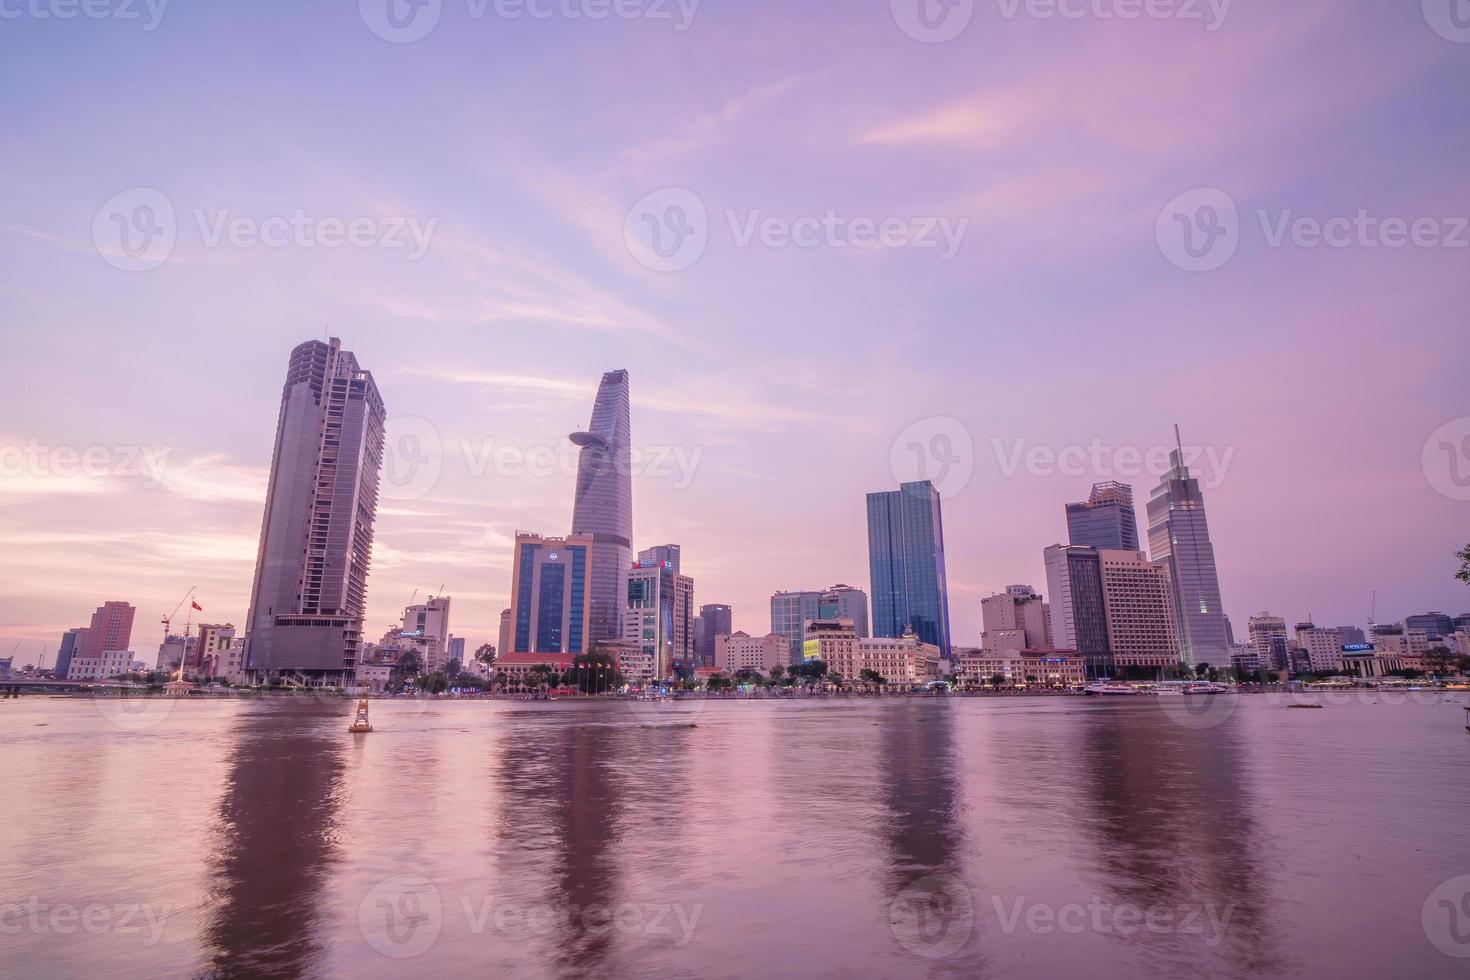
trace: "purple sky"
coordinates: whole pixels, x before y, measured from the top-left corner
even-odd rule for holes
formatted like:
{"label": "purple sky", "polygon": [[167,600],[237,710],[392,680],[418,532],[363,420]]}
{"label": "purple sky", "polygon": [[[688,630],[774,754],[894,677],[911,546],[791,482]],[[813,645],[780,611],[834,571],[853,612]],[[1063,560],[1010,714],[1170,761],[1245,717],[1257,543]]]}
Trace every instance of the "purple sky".
{"label": "purple sky", "polygon": [[[907,0],[820,4],[703,0],[692,13],[664,0],[622,0],[637,17],[505,17],[473,0],[444,0],[431,31],[409,44],[384,39],[383,1],[220,5],[172,0],[160,16],[57,19],[56,0],[33,0],[0,26],[3,125],[0,318],[7,340],[0,426],[0,644],[30,661],[106,598],[139,606],[134,649],[153,651],[162,614],[196,583],[209,620],[243,623],[286,355],[297,342],[331,332],[375,374],[389,409],[394,454],[377,528],[367,633],[379,635],[416,590],[452,593],[456,634],[490,642],[508,594],[513,530],[566,531],[571,516],[572,469],[527,473],[499,451],[551,453],[587,421],[600,372],[625,366],[632,374],[635,440],[657,465],[634,485],[637,543],[680,542],[698,601],[734,604],[737,628],[765,631],[771,590],[868,583],[863,495],[913,475],[909,442],[944,451],[951,613],[958,643],[978,643],[980,597],[1016,582],[1044,587],[1042,547],[1065,538],[1062,505],[1182,435],[1220,463],[1202,466],[1225,603],[1239,634],[1252,612],[1363,624],[1375,589],[1379,619],[1470,608],[1451,555],[1470,538],[1470,330],[1469,33],[1450,20],[1451,2],[1334,2],[1190,4],[1202,17],[1118,18],[1129,0],[1090,0],[1065,19],[1042,4],[979,0],[934,23],[953,39],[928,44]],[[300,213],[364,226],[363,245],[326,248],[327,228],[268,247],[251,236],[267,218]],[[1205,227],[1215,187],[1239,215],[1193,272],[1173,214]],[[695,231],[665,270],[643,239],[645,199],[659,222]],[[128,259],[112,216],[174,233],[173,248]],[[429,237],[424,251],[379,246],[402,218]],[[1302,220],[1355,219],[1364,212],[1328,246]],[[130,447],[167,454],[157,481]],[[886,244],[859,248],[848,239],[882,227]],[[597,0],[556,0],[574,13],[595,11]],[[1156,479],[1131,475],[1141,505]],[[214,239],[223,214],[241,227]],[[415,441],[428,463],[406,468]]]}

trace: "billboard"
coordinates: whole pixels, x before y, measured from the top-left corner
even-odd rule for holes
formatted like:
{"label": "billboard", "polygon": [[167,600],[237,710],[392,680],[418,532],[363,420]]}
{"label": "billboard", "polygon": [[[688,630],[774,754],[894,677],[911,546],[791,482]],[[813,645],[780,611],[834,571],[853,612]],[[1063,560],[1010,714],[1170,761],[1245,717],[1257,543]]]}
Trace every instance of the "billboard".
{"label": "billboard", "polygon": [[820,640],[814,639],[806,639],[803,644],[803,651],[804,659],[808,661],[816,660],[820,659],[821,647]]}

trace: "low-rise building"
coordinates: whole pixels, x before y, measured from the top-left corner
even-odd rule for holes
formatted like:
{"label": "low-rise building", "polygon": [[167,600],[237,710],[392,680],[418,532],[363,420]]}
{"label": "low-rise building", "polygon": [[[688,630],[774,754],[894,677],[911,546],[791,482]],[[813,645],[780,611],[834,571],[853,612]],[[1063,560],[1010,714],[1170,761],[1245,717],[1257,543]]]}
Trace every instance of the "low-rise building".
{"label": "low-rise building", "polygon": [[754,638],[742,630],[730,634],[715,636],[714,669],[731,676],[742,670],[752,670],[767,675],[777,666],[785,666],[789,661],[789,641],[782,634],[774,633]]}
{"label": "low-rise building", "polygon": [[134,654],[130,651],[106,651],[97,656],[80,657],[73,656],[67,674],[68,680],[104,680],[129,673],[132,669]]}
{"label": "low-rise building", "polygon": [[1343,670],[1342,651],[1344,640],[1341,630],[1336,628],[1318,627],[1311,623],[1303,623],[1296,626],[1296,636],[1298,647],[1305,652],[1305,671],[1315,673]]}
{"label": "low-rise building", "polygon": [[912,686],[940,679],[941,651],[937,645],[921,642],[910,629],[899,638],[853,638],[846,635],[851,626],[843,627],[838,620],[837,629],[821,629],[822,623],[811,623],[805,647],[809,659],[819,659],[827,664],[829,675],[839,675],[847,681],[858,681],[864,669],[873,671],[890,684]]}
{"label": "low-rise building", "polygon": [[1025,649],[998,653],[979,651],[968,652],[961,657],[957,676],[961,683],[971,686],[990,686],[996,677],[1002,678],[1002,687],[1036,686],[1057,689],[1081,687],[1086,683],[1086,658],[1077,651],[1048,649],[1042,650]]}
{"label": "low-rise building", "polygon": [[243,684],[246,679],[244,667],[244,638],[232,638],[228,646],[215,648],[212,652],[206,655],[203,666],[203,675],[210,680],[222,680],[232,685]]}

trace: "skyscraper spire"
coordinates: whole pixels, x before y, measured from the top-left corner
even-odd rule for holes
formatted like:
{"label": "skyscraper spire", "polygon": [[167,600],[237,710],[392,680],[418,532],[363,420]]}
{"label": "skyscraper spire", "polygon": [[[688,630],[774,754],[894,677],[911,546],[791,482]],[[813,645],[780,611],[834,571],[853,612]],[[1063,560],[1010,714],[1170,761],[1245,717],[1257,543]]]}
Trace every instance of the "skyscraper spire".
{"label": "skyscraper spire", "polygon": [[575,535],[591,535],[594,541],[589,580],[589,641],[616,640],[621,634],[621,615],[626,603],[627,572],[632,560],[632,515],[630,391],[628,371],[620,369],[603,374],[587,430],[571,434],[570,440],[580,448],[571,532]]}

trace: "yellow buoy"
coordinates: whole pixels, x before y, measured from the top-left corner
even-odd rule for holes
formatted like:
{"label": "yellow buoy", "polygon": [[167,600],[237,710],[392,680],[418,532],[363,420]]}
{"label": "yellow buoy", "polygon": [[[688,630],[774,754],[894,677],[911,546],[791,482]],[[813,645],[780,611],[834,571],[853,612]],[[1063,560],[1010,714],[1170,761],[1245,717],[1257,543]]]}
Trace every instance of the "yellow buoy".
{"label": "yellow buoy", "polygon": [[352,733],[366,733],[374,731],[369,721],[368,704],[368,698],[364,697],[359,700],[355,720],[348,730]]}

